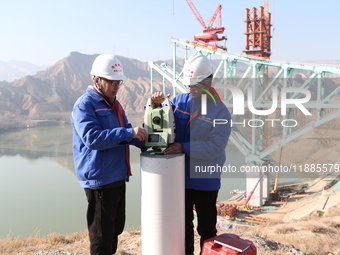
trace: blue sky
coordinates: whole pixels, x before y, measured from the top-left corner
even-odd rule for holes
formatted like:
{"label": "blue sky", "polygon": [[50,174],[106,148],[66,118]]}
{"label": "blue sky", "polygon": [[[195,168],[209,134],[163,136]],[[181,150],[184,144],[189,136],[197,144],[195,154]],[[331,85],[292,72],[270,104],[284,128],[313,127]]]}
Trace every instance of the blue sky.
{"label": "blue sky", "polygon": [[[157,60],[164,60],[172,57],[171,37],[192,40],[195,34],[201,33],[202,27],[192,13],[185,0],[85,0],[51,0],[47,1],[35,0],[0,0],[0,60],[18,60],[27,61],[37,65],[50,65],[65,57],[72,51],[77,51],[85,54],[110,53],[138,59],[142,61]],[[338,48],[340,37],[338,22],[340,1],[328,0],[271,0],[269,10],[272,14],[272,59],[286,61],[304,61],[326,59],[340,59],[340,52]],[[192,0],[204,20],[208,20],[214,12],[218,4],[222,4],[222,20],[228,40],[226,45],[229,52],[240,54],[245,46],[245,8],[259,7],[263,4],[262,0]]]}

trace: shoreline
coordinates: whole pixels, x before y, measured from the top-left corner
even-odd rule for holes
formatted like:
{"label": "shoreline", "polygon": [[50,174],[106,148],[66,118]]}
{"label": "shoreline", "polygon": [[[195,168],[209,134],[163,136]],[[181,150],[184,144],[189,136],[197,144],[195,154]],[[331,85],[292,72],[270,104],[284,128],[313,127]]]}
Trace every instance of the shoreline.
{"label": "shoreline", "polygon": [[[16,130],[31,128],[45,127],[62,126],[66,126],[70,125],[71,127],[71,123],[69,119],[53,120],[41,120],[23,119],[25,120],[19,119],[21,120],[15,119],[6,119],[6,121],[2,122],[0,126],[0,133],[3,132],[10,132]],[[134,126],[141,126],[143,121],[143,117],[137,118],[134,113],[131,118],[128,118],[130,123]],[[67,114],[70,115],[71,113]]]}

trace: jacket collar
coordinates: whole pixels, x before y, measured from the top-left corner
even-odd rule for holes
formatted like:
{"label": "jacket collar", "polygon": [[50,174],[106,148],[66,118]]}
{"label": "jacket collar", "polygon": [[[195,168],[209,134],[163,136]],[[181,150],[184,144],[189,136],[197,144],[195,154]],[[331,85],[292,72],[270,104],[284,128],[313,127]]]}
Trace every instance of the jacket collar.
{"label": "jacket collar", "polygon": [[104,102],[112,107],[113,104],[115,100],[112,102],[112,106],[109,102],[105,97],[98,92],[96,91],[94,87],[90,85],[90,87],[89,85],[86,91],[97,103],[101,101],[105,101]]}

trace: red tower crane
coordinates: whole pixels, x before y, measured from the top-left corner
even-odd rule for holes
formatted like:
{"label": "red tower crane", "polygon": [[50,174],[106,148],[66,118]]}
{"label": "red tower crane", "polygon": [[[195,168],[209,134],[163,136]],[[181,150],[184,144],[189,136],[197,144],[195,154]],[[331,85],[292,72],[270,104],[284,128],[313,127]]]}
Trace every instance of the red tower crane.
{"label": "red tower crane", "polygon": [[203,28],[203,32],[202,34],[198,34],[194,36],[194,43],[196,43],[201,44],[207,47],[211,47],[216,50],[218,48],[222,48],[220,49],[226,50],[227,49],[223,47],[215,44],[210,44],[210,42],[216,42],[218,41],[227,40],[226,36],[218,37],[218,34],[222,34],[223,33],[225,29],[221,24],[222,21],[221,16],[222,5],[219,4],[216,9],[213,15],[210,19],[208,25],[206,25],[201,16],[194,5],[191,0],[186,0],[186,1],[196,18],[202,26]]}

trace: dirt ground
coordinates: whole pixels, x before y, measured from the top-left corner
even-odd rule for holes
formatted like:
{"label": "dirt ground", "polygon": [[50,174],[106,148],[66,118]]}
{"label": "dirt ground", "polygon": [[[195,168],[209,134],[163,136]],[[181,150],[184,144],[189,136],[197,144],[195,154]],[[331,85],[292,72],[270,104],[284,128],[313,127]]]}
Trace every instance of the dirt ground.
{"label": "dirt ground", "polygon": [[[257,255],[328,255],[340,255],[340,191],[331,193],[332,199],[326,199],[330,202],[329,206],[325,206],[324,214],[321,217],[316,210],[310,210],[308,205],[313,204],[317,207],[317,202],[322,198],[324,192],[320,191],[328,181],[326,178],[308,188],[303,194],[293,194],[290,199],[284,202],[280,202],[280,209],[268,212],[251,212],[257,216],[268,219],[264,222],[260,224],[251,224],[242,223],[238,224],[236,220],[245,217],[244,213],[238,213],[237,218],[229,219],[219,216],[218,225],[218,234],[227,233],[237,234],[242,238],[252,241],[257,249]],[[67,236],[53,234],[45,238],[35,238],[33,237],[22,240],[13,237],[9,237],[0,241],[0,254],[33,255],[89,255],[89,243],[86,231],[82,233],[77,233]],[[141,232],[138,229],[133,231],[126,231],[119,237],[119,247],[116,254],[123,255],[138,255],[142,254]],[[199,255],[199,237],[196,232],[195,241],[195,255]],[[305,209],[296,212],[296,210],[305,207]]]}

